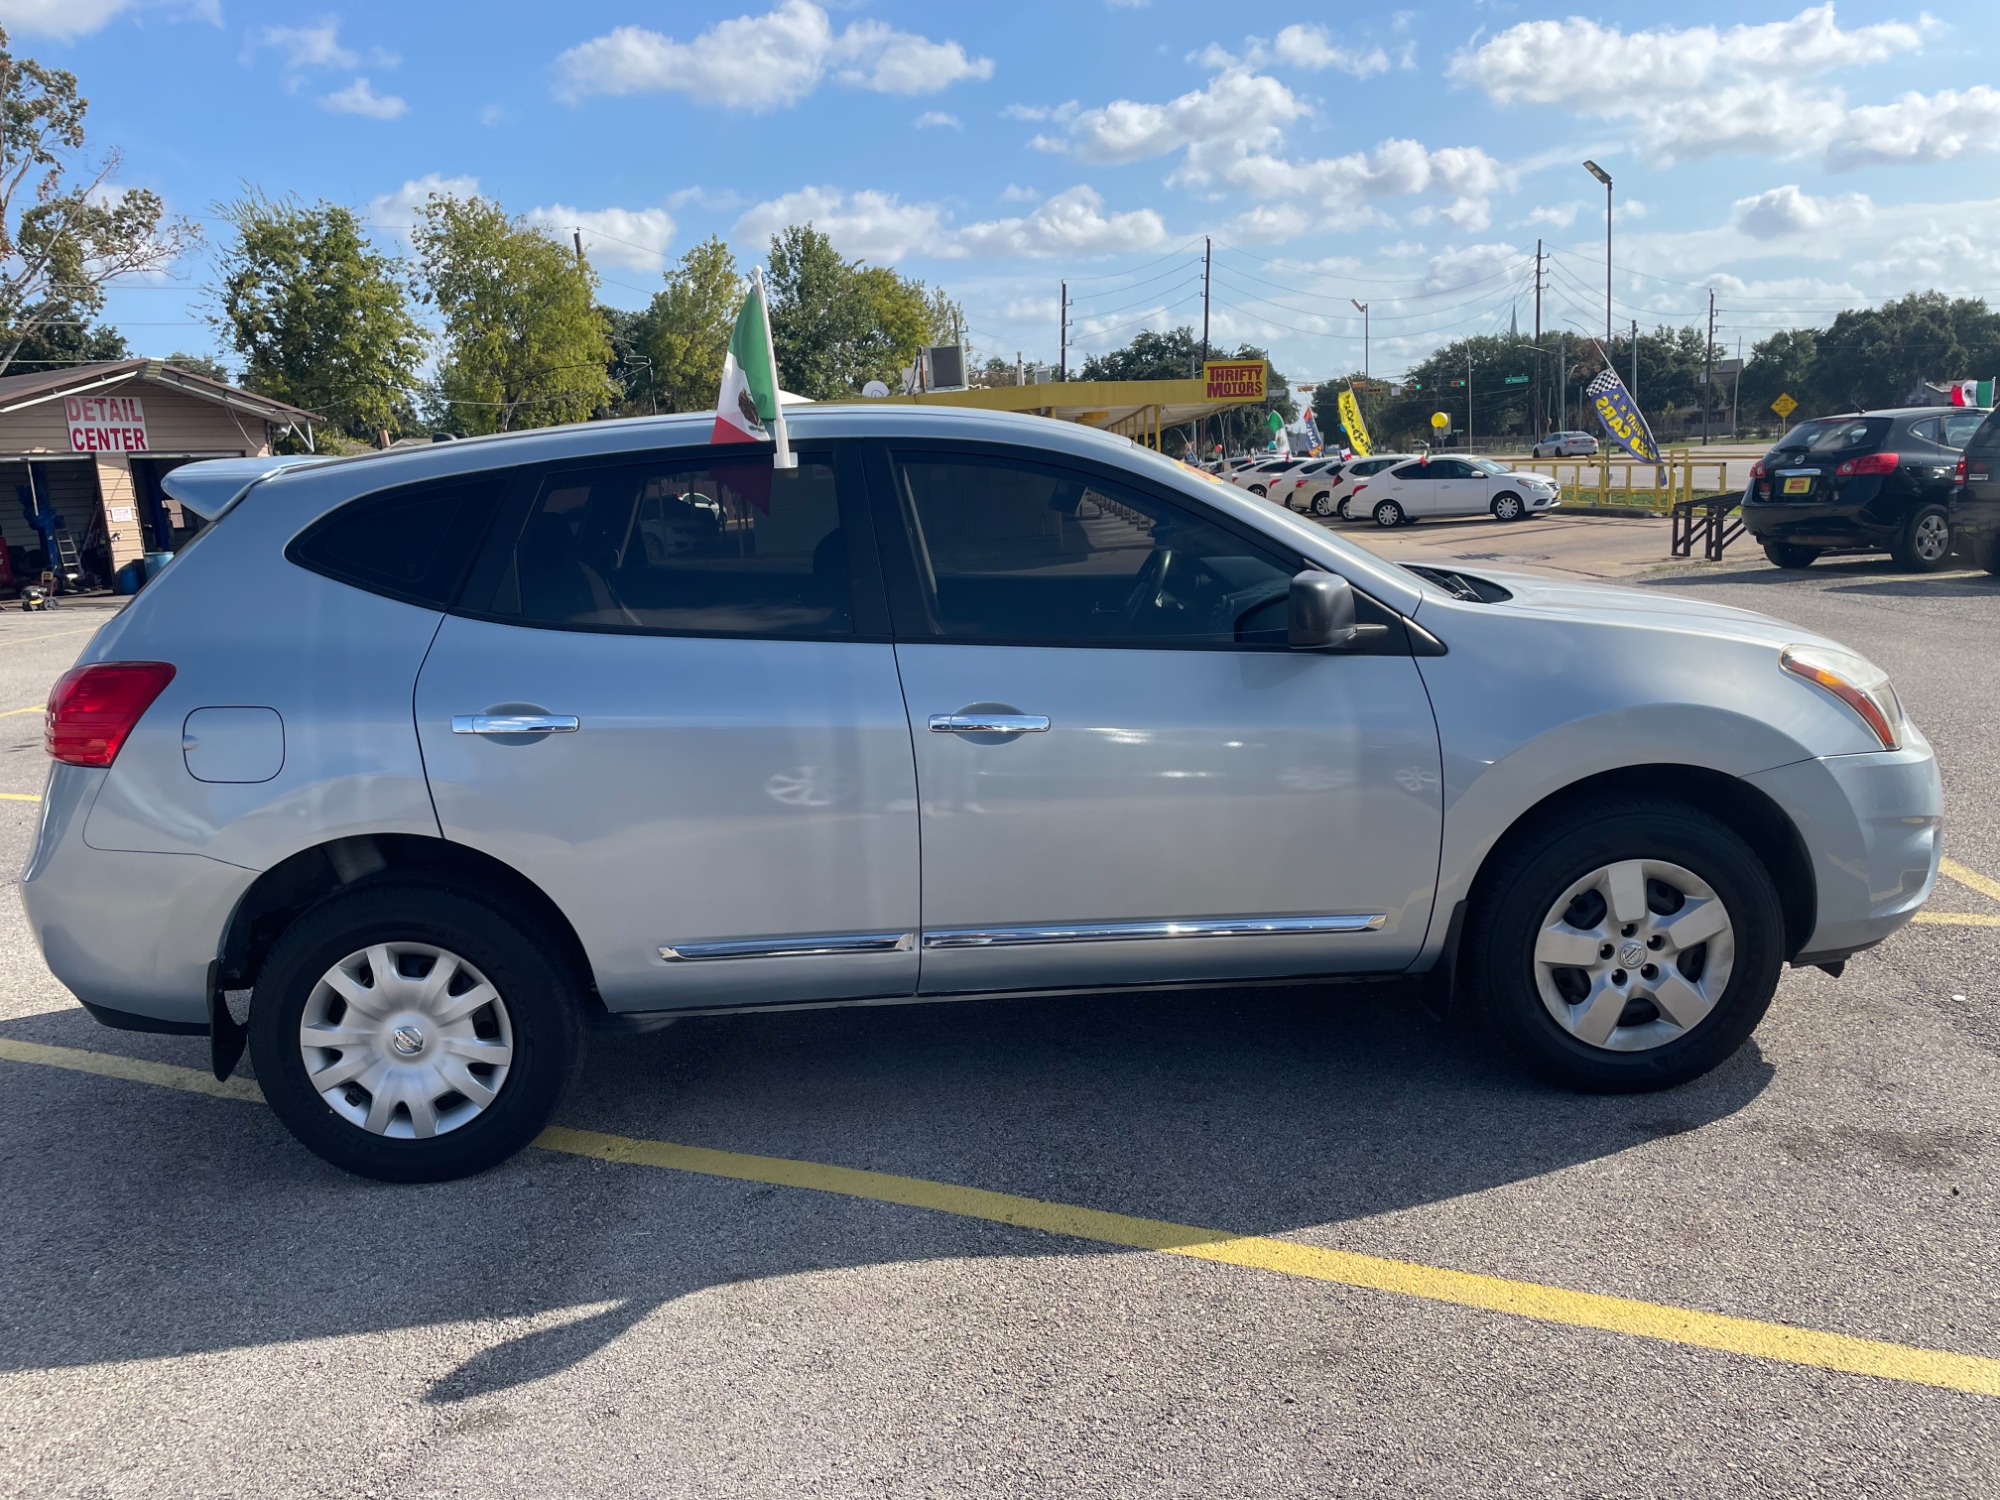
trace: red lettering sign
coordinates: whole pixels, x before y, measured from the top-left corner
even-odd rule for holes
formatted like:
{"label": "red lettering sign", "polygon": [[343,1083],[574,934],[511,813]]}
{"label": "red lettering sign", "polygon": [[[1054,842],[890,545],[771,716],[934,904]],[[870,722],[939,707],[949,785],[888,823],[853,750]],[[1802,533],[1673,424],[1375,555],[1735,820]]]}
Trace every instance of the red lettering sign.
{"label": "red lettering sign", "polygon": [[71,450],[75,452],[146,452],[149,446],[143,402],[139,397],[82,395],[63,398]]}

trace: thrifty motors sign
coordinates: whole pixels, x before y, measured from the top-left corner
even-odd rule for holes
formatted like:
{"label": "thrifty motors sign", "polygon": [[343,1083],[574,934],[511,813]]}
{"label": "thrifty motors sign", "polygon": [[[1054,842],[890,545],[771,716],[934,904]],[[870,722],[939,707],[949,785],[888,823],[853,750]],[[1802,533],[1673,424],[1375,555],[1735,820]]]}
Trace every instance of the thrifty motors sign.
{"label": "thrifty motors sign", "polygon": [[72,396],[64,400],[71,450],[77,452],[145,452],[149,447],[142,401],[136,396]]}
{"label": "thrifty motors sign", "polygon": [[1211,400],[1263,401],[1266,394],[1266,364],[1262,361],[1211,361],[1204,364],[1205,398]]}

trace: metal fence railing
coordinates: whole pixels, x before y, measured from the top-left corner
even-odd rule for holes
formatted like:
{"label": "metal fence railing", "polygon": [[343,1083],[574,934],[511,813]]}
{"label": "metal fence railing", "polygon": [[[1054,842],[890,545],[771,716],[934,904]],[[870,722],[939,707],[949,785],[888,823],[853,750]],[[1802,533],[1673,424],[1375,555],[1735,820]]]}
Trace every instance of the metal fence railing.
{"label": "metal fence railing", "polygon": [[1726,459],[1695,457],[1689,449],[1674,449],[1663,455],[1664,462],[1658,466],[1601,455],[1595,458],[1517,460],[1512,465],[1515,469],[1546,474],[1560,484],[1564,507],[1616,506],[1669,514],[1676,502],[1729,492]]}

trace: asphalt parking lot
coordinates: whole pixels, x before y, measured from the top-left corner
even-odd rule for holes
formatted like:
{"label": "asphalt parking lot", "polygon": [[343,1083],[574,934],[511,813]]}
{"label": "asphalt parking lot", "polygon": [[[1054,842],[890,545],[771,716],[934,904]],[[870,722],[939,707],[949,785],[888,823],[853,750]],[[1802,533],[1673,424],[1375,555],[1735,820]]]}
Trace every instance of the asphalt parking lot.
{"label": "asphalt parking lot", "polygon": [[[1742,544],[1721,565],[1666,566],[1664,523],[1562,518],[1505,528],[1485,520],[1356,538],[1399,555],[1599,576],[1774,613],[1845,640],[1883,664],[1943,761],[1952,865],[1923,920],[1832,977],[1792,972],[1753,1044],[1708,1078],[1668,1094],[1610,1099],[1559,1094],[1526,1079],[1472,1021],[1431,1015],[1399,988],[1273,989],[702,1019],[601,1043],[548,1145],[479,1180],[392,1189],[337,1175],[290,1141],[245,1082],[204,1085],[205,1041],[110,1032],[91,1023],[42,966],[16,902],[0,912],[0,1494],[28,1496],[1828,1496],[2000,1494],[2000,693],[2000,579],[1964,571],[1911,579],[1869,559],[1780,574]],[[49,615],[0,611],[0,859],[18,871],[31,838],[42,775],[38,705],[105,613],[87,602]]]}

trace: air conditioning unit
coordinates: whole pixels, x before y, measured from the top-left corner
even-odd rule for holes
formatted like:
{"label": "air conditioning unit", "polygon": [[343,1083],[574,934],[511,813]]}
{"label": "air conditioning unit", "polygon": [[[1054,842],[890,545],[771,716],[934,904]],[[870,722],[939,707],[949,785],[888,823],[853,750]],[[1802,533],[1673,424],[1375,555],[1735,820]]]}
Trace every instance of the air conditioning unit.
{"label": "air conditioning unit", "polygon": [[930,390],[962,390],[968,388],[963,345],[953,344],[926,347],[919,351],[925,374],[925,387]]}

